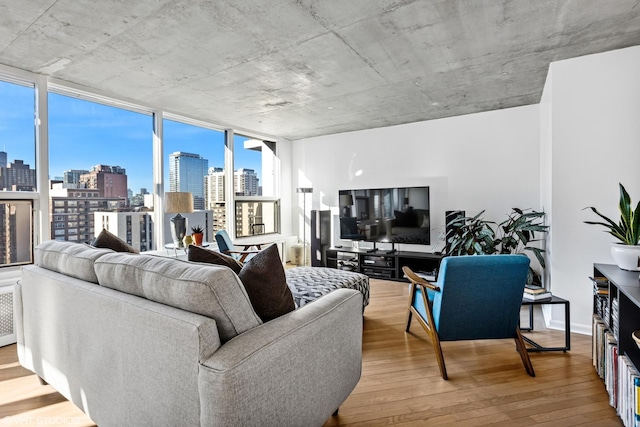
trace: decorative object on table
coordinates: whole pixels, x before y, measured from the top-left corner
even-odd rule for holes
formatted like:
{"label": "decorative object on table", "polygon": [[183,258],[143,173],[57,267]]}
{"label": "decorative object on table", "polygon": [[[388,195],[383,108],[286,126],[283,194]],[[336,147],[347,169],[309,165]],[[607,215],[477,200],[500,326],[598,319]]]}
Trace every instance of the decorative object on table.
{"label": "decorative object on table", "polygon": [[625,270],[634,271],[640,271],[640,201],[633,210],[630,197],[623,185],[619,182],[619,190],[620,192],[619,203],[620,218],[618,224],[601,213],[594,207],[589,207],[584,209],[590,209],[606,222],[590,221],[583,221],[587,224],[604,226],[607,232],[621,242],[611,244],[611,254],[618,267]]}
{"label": "decorative object on table", "polygon": [[307,266],[307,251],[306,228],[306,194],[312,193],[313,189],[309,187],[301,187],[296,189],[296,193],[303,193],[303,250],[304,254],[303,261],[303,265]]}
{"label": "decorative object on table", "polygon": [[192,234],[193,244],[197,246],[202,246],[203,240],[203,228],[199,225],[197,225],[191,228],[192,232]]}
{"label": "decorative object on table", "polygon": [[[457,215],[445,226],[450,230],[447,241],[449,249],[446,255],[460,255],[523,254],[527,252],[533,253],[543,270],[545,265],[543,254],[545,250],[529,244],[544,239],[536,237],[536,233],[548,233],[549,226],[543,224],[545,213],[531,209],[512,208],[506,220],[497,225],[492,221],[486,221],[482,217],[485,211],[482,211],[473,217],[468,217]],[[541,274],[530,266],[526,284],[532,284],[541,285]]]}
{"label": "decorative object on table", "polygon": [[343,194],[339,196],[339,203],[341,207],[341,217],[342,217],[346,218],[351,217],[351,207],[353,204],[353,196],[349,194]]}
{"label": "decorative object on table", "polygon": [[189,245],[193,244],[193,240],[191,235],[185,235],[183,239],[183,243],[184,247],[188,247]]}
{"label": "decorative object on table", "polygon": [[170,225],[172,237],[175,246],[179,248],[183,248],[183,239],[186,234],[188,225],[187,218],[183,217],[181,213],[193,213],[193,195],[189,192],[166,192],[164,199],[166,213],[175,213],[176,215],[170,219]]}

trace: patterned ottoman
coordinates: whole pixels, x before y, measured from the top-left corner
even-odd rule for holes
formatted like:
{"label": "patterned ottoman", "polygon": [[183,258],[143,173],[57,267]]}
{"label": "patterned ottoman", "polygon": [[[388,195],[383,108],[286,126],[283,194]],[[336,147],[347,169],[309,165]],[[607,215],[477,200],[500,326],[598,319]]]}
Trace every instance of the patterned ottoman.
{"label": "patterned ottoman", "polygon": [[299,307],[339,288],[348,288],[360,291],[363,295],[363,310],[368,305],[369,299],[369,279],[366,275],[354,272],[322,267],[296,267],[287,269],[285,271],[287,283],[294,297],[296,306]]}

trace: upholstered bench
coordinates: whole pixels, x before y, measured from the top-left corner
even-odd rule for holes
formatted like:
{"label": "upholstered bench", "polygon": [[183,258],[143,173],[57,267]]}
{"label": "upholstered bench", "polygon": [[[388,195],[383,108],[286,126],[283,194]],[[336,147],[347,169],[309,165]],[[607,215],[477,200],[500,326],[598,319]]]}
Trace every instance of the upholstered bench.
{"label": "upholstered bench", "polygon": [[369,279],[366,275],[354,272],[322,267],[296,267],[287,269],[285,271],[287,283],[293,295],[297,307],[301,307],[306,304],[336,289],[343,288],[355,289],[361,292],[363,296],[363,310],[368,305],[369,299]]}

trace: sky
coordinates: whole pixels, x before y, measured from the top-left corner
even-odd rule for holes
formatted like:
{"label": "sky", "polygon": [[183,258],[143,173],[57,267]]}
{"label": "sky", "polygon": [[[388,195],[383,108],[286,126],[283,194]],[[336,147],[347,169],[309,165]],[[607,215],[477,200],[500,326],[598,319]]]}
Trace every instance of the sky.
{"label": "sky", "polygon": [[[129,187],[136,195],[142,187],[151,192],[153,188],[152,153],[152,116],[56,94],[49,93],[49,170],[51,179],[62,177],[64,171],[71,169],[89,170],[96,165],[120,166],[126,169]],[[7,152],[8,161],[21,160],[35,169],[34,119],[34,89],[0,81],[0,149]],[[165,190],[168,190],[168,159],[171,152],[180,151],[198,154],[208,160],[209,167],[224,167],[224,133],[165,119],[163,124],[164,140],[164,160]],[[242,167],[254,169],[261,179],[261,153],[237,148],[247,138],[235,135],[235,170]]]}

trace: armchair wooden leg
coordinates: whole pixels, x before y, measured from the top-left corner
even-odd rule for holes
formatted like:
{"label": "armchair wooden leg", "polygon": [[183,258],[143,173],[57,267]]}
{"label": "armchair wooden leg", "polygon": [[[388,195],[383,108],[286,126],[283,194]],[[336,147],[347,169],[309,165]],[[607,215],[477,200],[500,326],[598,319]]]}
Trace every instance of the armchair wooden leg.
{"label": "armchair wooden leg", "polygon": [[337,416],[339,411],[339,408],[337,408],[332,415],[333,416]]}
{"label": "armchair wooden leg", "polygon": [[408,310],[407,320],[406,325],[405,332],[409,332],[410,328],[410,326],[412,318],[412,312],[410,307]]}
{"label": "armchair wooden leg", "polygon": [[411,322],[412,318],[412,309],[414,301],[415,295],[415,289],[416,287],[414,283],[411,283],[409,293],[410,296],[409,301],[407,308],[408,313],[407,316],[407,321],[406,325],[405,332],[409,332]]}
{"label": "armchair wooden leg", "polygon": [[448,375],[447,375],[445,363],[440,341],[437,333],[432,330],[431,333],[433,346],[435,351],[441,375],[444,380],[448,380]]}
{"label": "armchair wooden leg", "polygon": [[529,356],[529,352],[527,350],[519,327],[516,327],[516,336],[514,339],[516,343],[516,348],[520,355],[526,371],[530,376],[535,377],[535,373]]}

